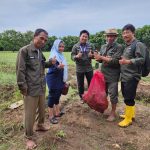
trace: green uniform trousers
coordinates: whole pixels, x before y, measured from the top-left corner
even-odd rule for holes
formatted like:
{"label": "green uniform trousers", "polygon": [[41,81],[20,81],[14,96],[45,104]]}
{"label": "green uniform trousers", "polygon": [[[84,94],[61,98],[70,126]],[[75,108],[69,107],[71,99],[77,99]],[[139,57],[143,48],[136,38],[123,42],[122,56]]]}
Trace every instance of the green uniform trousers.
{"label": "green uniform trousers", "polygon": [[32,139],[33,133],[33,129],[35,121],[35,120],[37,121],[37,125],[41,125],[44,124],[45,112],[45,93],[44,95],[36,96],[32,97],[34,96],[25,96],[24,99],[24,116],[25,114],[24,118],[25,132],[26,139],[27,138]]}

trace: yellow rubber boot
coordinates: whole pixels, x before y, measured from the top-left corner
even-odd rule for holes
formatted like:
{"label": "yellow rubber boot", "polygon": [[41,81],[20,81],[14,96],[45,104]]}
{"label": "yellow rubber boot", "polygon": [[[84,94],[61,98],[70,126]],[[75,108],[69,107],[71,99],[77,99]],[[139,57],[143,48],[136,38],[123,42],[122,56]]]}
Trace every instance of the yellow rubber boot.
{"label": "yellow rubber boot", "polygon": [[134,108],[133,107],[135,106],[126,106],[125,119],[118,124],[120,127],[126,127],[132,124],[132,119]]}
{"label": "yellow rubber boot", "polygon": [[[133,106],[133,109],[132,120],[135,120],[135,106]],[[122,118],[125,119],[126,110],[126,106],[125,109],[125,114],[121,115],[119,115],[121,119]]]}

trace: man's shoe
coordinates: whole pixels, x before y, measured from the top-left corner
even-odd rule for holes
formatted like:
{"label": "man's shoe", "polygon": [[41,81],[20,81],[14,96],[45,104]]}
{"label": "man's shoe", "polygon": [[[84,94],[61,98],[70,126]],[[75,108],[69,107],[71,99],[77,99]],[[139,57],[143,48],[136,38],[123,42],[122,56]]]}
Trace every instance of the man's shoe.
{"label": "man's shoe", "polygon": [[44,125],[37,125],[36,129],[34,130],[37,131],[47,131],[51,128],[49,127],[47,127]]}

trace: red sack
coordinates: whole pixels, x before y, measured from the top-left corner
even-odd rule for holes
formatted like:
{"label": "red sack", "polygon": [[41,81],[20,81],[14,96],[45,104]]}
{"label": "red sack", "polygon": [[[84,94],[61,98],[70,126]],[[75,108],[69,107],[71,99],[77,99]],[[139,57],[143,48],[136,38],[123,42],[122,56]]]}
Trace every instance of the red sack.
{"label": "red sack", "polygon": [[108,102],[105,89],[105,83],[104,76],[100,71],[96,71],[94,74],[89,87],[87,92],[84,93],[82,99],[83,97],[83,99],[89,106],[91,108],[99,112],[103,113],[106,108],[107,110],[108,104]]}
{"label": "red sack", "polygon": [[68,93],[70,84],[69,83],[65,83],[63,89],[62,88],[62,93],[60,94],[64,95],[67,95]]}

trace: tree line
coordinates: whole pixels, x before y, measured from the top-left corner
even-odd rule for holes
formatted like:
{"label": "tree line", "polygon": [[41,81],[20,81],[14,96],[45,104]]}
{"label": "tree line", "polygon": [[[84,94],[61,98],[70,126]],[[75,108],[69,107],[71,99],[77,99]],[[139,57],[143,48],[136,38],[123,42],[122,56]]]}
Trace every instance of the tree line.
{"label": "tree line", "polygon": [[[17,51],[22,47],[28,44],[29,44],[33,37],[34,32],[32,31],[28,31],[24,33],[18,32],[14,30],[7,30],[1,33],[0,34],[0,51]],[[137,39],[146,44],[149,49],[150,49],[150,25],[146,25],[141,28],[138,28],[136,31],[136,35]],[[105,40],[104,31],[100,31],[102,32],[98,32],[95,34],[91,34],[89,38],[89,40],[92,44],[94,49],[100,49],[101,45],[105,43]],[[61,38],[64,42],[65,44],[65,51],[71,51],[73,45],[79,41],[79,37],[75,36],[65,36]],[[55,36],[49,36],[48,39],[48,41],[46,45],[43,49],[45,51],[50,51],[51,47],[52,47],[53,43],[57,37]],[[121,34],[121,29],[118,29],[119,36],[118,37],[118,41],[120,44],[124,44]]]}

